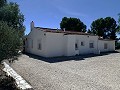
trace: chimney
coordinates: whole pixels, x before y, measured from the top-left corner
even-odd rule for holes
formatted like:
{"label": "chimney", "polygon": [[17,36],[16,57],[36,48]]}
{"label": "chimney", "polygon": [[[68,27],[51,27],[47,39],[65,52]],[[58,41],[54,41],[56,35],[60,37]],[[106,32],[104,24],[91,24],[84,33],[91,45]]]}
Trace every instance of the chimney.
{"label": "chimney", "polygon": [[63,28],[64,33],[65,32],[65,28]]}
{"label": "chimney", "polygon": [[34,28],[34,22],[32,20],[30,27],[31,27],[31,32]]}

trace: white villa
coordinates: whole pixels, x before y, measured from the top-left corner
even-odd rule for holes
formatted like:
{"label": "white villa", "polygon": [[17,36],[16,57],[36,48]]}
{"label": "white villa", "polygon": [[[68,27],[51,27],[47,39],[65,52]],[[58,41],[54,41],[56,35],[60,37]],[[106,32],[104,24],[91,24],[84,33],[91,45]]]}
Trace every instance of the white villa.
{"label": "white villa", "polygon": [[31,25],[31,32],[26,36],[25,43],[25,51],[29,53],[45,57],[49,57],[66,56],[72,56],[84,54],[91,54],[89,53],[98,54],[101,52],[114,51],[115,49],[115,40],[103,39],[99,39],[99,37],[95,35],[87,34],[89,33],[77,32],[65,31],[56,29],[44,28],[38,27],[34,27],[34,23],[32,20]]}

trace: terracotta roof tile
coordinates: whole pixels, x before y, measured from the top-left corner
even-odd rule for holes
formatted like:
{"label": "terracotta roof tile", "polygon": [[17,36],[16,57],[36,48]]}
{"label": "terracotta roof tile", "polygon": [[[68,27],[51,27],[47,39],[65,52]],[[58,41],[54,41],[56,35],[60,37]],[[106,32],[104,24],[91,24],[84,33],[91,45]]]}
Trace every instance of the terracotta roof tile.
{"label": "terracotta roof tile", "polygon": [[[75,35],[90,35],[92,34],[81,32],[69,31],[64,31],[61,29],[56,29],[46,28],[38,27],[34,27],[37,29],[41,30],[45,32],[58,33],[64,33],[66,35],[70,34]],[[93,34],[93,36],[94,36],[94,35]]]}

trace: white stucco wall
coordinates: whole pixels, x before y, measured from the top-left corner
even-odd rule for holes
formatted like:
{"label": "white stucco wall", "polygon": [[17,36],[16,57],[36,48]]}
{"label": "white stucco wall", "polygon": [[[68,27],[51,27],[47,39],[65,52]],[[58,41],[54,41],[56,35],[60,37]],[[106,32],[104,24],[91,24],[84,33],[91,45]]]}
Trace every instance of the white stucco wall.
{"label": "white stucco wall", "polygon": [[[79,50],[79,54],[86,54],[91,53],[95,53],[95,52],[97,49],[97,44],[98,36],[82,35],[76,35],[76,39],[78,42]],[[94,44],[94,48],[90,48],[89,45],[90,42],[93,42]],[[81,42],[84,42],[84,46],[81,46]]]}
{"label": "white stucco wall", "polygon": [[47,57],[53,57],[60,56],[64,56],[64,38],[62,33],[51,33],[47,32],[46,35],[46,50],[45,48],[46,52],[45,50],[46,56]]}
{"label": "white stucco wall", "polygon": [[110,44],[110,51],[115,51],[115,40],[113,40],[109,42]]}
{"label": "white stucco wall", "polygon": [[[35,54],[36,55],[45,56],[46,55],[45,50],[46,46],[45,42],[46,44],[46,39],[45,32],[38,30],[37,30],[34,28],[27,37],[27,41],[25,43],[27,44],[28,41],[28,48],[26,44],[25,46],[25,51],[29,53]],[[42,49],[40,51],[38,48],[38,41],[41,40],[41,45]],[[32,46],[31,44],[32,44],[31,41],[32,39],[33,43],[33,49]]]}
{"label": "white stucco wall", "polygon": [[75,54],[75,46],[76,36],[74,35],[64,35],[64,56],[74,56]]}
{"label": "white stucco wall", "polygon": [[[98,40],[98,48],[100,51],[100,52],[113,51],[115,50],[115,41],[113,40]],[[104,49],[104,44],[106,43],[108,47],[107,49]]]}
{"label": "white stucco wall", "polygon": [[[32,21],[31,26],[31,31],[27,37],[27,41],[25,43],[25,50],[26,52],[41,56],[45,57],[49,57],[66,56],[75,56],[77,54],[82,54],[97,53],[98,51],[103,52],[110,51],[114,51],[115,49],[115,41],[113,40],[98,40],[98,36],[86,35],[74,35],[72,34],[64,35],[64,33],[59,33],[45,32],[39,29],[34,28],[34,24]],[[92,42],[94,44],[94,48],[90,48],[88,44]],[[41,50],[39,49],[38,48],[38,41],[41,42]],[[104,49],[104,43],[107,43],[108,44],[108,48],[106,49]],[[75,43],[77,43],[78,48],[76,51],[75,47]],[[81,42],[85,43],[84,44],[84,46],[81,46]]]}

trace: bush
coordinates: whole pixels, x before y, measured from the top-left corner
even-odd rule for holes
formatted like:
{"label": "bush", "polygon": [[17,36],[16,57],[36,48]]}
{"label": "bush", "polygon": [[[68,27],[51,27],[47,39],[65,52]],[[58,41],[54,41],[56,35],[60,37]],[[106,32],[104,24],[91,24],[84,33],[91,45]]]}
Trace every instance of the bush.
{"label": "bush", "polygon": [[5,75],[3,79],[2,77],[0,80],[0,90],[19,90],[17,87],[17,85],[15,81],[12,77],[8,76]]}
{"label": "bush", "polygon": [[0,90],[19,90],[19,88],[17,88],[17,85],[15,79],[11,78],[13,77],[7,76],[6,71],[5,73],[2,69],[5,67],[1,64],[0,65]]}
{"label": "bush", "polygon": [[116,42],[116,49],[120,49],[120,42]]}
{"label": "bush", "polygon": [[6,22],[0,21],[0,62],[1,64],[2,60],[6,59],[10,60],[15,58],[15,57],[19,55],[18,51],[19,51],[21,44],[21,37],[20,39],[18,30],[16,30],[13,28],[8,26]]}

